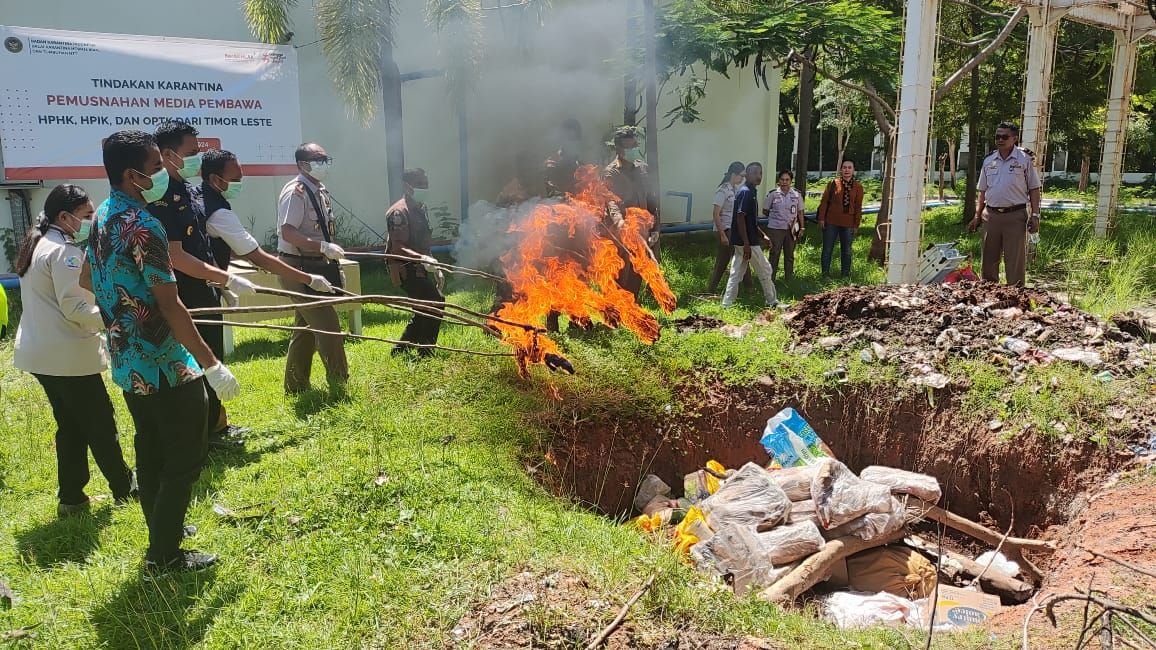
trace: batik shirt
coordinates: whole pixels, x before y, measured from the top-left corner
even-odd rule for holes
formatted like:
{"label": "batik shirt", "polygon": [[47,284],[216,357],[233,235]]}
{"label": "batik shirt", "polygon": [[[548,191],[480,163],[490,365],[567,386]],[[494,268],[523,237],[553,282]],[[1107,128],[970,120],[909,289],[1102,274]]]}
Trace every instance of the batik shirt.
{"label": "batik shirt", "polygon": [[151,292],[151,287],[176,282],[169,258],[166,230],[143,204],[114,188],[97,210],[88,252],[94,294],[106,327],[114,381],[126,392],[142,395],[156,394],[164,384],[173,387],[198,379],[203,372],[187,349],[176,341]]}

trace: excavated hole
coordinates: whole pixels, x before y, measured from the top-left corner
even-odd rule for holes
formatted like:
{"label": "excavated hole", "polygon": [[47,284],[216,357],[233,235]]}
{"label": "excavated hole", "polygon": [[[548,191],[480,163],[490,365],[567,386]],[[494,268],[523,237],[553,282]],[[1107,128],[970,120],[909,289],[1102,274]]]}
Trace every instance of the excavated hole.
{"label": "excavated hole", "polygon": [[657,474],[681,496],[683,476],[700,468],[711,458],[732,469],[749,461],[764,464],[770,460],[758,441],[767,419],[784,406],[793,406],[808,420],[839,459],[856,472],[875,463],[934,475],[945,489],[942,504],[954,512],[1003,531],[1012,522],[1014,535],[1037,536],[1049,526],[1066,523],[1081,507],[1084,494],[1122,464],[1127,455],[1089,441],[1064,441],[1029,431],[1011,437],[990,431],[984,421],[963,414],[958,393],[938,390],[932,404],[927,394],[883,387],[851,388],[827,395],[785,387],[760,385],[738,390],[714,385],[685,390],[679,402],[697,409],[697,414],[674,414],[659,422],[603,420],[559,427],[544,454],[552,466],[539,474],[555,494],[575,499],[615,518],[630,516],[636,487],[645,474]]}

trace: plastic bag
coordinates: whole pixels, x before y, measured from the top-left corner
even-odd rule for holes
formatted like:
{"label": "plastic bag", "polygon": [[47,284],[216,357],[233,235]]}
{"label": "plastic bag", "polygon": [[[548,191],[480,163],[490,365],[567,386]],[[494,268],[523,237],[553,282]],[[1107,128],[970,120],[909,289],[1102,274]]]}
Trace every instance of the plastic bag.
{"label": "plastic bag", "polygon": [[862,480],[856,476],[842,463],[834,459],[826,458],[819,462],[819,469],[811,487],[811,493],[816,506],[820,524],[823,528],[830,529],[849,522],[867,513],[889,513],[893,507],[890,491],[887,486]]}
{"label": "plastic bag", "polygon": [[814,463],[821,458],[827,457],[827,453],[822,448],[822,441],[808,422],[804,419],[792,407],[786,407],[769,419],[760,441],[775,465],[779,467],[790,467]]}
{"label": "plastic bag", "polygon": [[816,464],[771,470],[771,476],[774,481],[787,495],[792,502],[811,500],[811,484],[820,467]]}
{"label": "plastic bag", "polygon": [[788,523],[798,523],[810,521],[818,524],[818,514],[813,500],[808,499],[804,501],[796,501],[791,503],[791,507],[788,518]]}
{"label": "plastic bag", "polygon": [[920,607],[912,601],[884,592],[875,594],[852,592],[836,592],[824,598],[824,609],[828,617],[841,629],[869,627],[881,623],[902,623],[915,627],[921,626],[923,617]]}
{"label": "plastic bag", "polygon": [[937,503],[941,497],[941,489],[937,480],[933,476],[882,466],[869,466],[860,473],[860,479],[888,486],[893,493],[908,494],[932,504]]}
{"label": "plastic bag", "polygon": [[690,549],[691,556],[696,562],[699,568],[721,576],[731,576],[735,583],[740,583],[745,586],[769,584],[775,568],[768,559],[767,549],[753,527],[740,525],[730,525],[717,531],[710,539],[695,545]]}
{"label": "plastic bag", "polygon": [[870,541],[879,537],[899,531],[906,522],[906,509],[902,502],[892,496],[892,507],[887,513],[869,513],[861,516],[845,524],[823,531],[825,538],[830,539],[852,535],[856,536],[866,541]]}
{"label": "plastic bag", "polygon": [[920,599],[928,596],[934,592],[937,579],[936,568],[928,559],[918,552],[908,547],[896,545],[870,549],[854,555],[846,559],[847,584],[852,590],[862,592],[885,592],[905,598]]}
{"label": "plastic bag", "polygon": [[747,463],[723,483],[717,492],[699,504],[709,526],[716,532],[729,525],[758,526],[774,526],[784,520],[790,507],[790,502],[786,495],[772,480],[768,471],[753,463]]}
{"label": "plastic bag", "polygon": [[987,551],[976,558],[975,562],[981,566],[988,566],[990,562],[990,569],[998,571],[1014,578],[1020,573],[1020,566],[1015,562],[1009,559],[1001,553],[993,551]]}
{"label": "plastic bag", "polygon": [[647,505],[658,496],[665,496],[669,497],[671,494],[671,487],[655,475],[651,474],[645,477],[640,484],[633,503],[636,510],[640,512],[644,511]]}
{"label": "plastic bag", "polygon": [[809,556],[819,551],[824,546],[825,542],[815,522],[802,522],[779,526],[765,532],[758,533],[760,541],[767,552],[767,558],[771,564],[777,566],[793,562]]}
{"label": "plastic bag", "polygon": [[[718,491],[721,484],[720,479],[708,472],[702,469],[684,476],[684,497],[688,499],[693,503],[698,503]],[[706,463],[706,467],[720,474],[726,474],[726,468],[715,460],[711,460]]]}
{"label": "plastic bag", "polygon": [[687,509],[685,517],[675,528],[675,551],[679,553],[686,553],[692,546],[708,539],[714,534],[706,524],[702,512],[698,507],[693,506]]}

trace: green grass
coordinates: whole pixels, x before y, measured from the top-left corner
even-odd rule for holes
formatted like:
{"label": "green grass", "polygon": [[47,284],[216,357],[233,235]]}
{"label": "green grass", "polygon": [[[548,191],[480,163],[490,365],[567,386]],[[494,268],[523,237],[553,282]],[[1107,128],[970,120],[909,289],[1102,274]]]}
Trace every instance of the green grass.
{"label": "green grass", "polygon": [[[677,401],[672,383],[715,379],[744,385],[763,375],[818,388],[829,384],[822,374],[844,360],[822,355],[800,357],[786,352],[790,334],[776,321],[735,340],[715,331],[676,335],[669,329],[655,346],[642,345],[624,331],[562,336],[561,344],[580,371],[576,377],[550,375],[540,368],[523,380],[510,360],[442,355],[420,364],[390,357],[388,346],[366,342],[348,344],[353,378],[344,397],[319,389],[292,400],[281,392],[286,336],[242,330],[230,365],[244,385],[244,398],[229,405],[235,422],[254,428],[246,451],[212,459],[197,485],[188,521],[201,527],[194,545],[224,558],[215,572],[143,584],[138,577],[146,538],[140,508],[99,506],[90,517],[56,520],[53,424],[46,400],[34,379],[11,368],[11,342],[0,343],[0,576],[19,594],[15,608],[0,612],[0,631],[38,624],[36,639],[15,642],[13,648],[442,648],[459,618],[494,585],[518,570],[569,571],[582,576],[607,599],[619,604],[650,572],[661,570],[662,578],[634,612],[643,629],[683,629],[762,636],[796,648],[893,648],[907,645],[899,633],[883,630],[846,634],[806,613],[784,613],[755,599],[740,600],[710,588],[663,547],[629,529],[545,492],[526,469],[538,466],[548,423],[579,417],[649,418],[672,408],[694,409]],[[733,310],[722,310],[716,300],[696,299],[710,270],[713,241],[707,234],[665,240],[664,266],[681,303],[672,319],[699,312],[737,324],[749,322],[762,308],[760,291],[748,291]],[[818,233],[812,225],[797,257],[796,281],[780,290],[788,302],[827,287],[818,276]],[[1039,405],[1030,395],[1013,395],[1012,416],[1048,420],[1072,400],[1088,400],[1086,378],[1072,377],[1075,388]],[[474,330],[447,326],[442,341],[457,347],[500,351],[499,344]],[[365,318],[367,334],[397,337],[404,317],[369,306]],[[884,272],[865,261],[870,224],[855,241],[854,283],[880,282]],[[236,508],[257,503],[264,517],[234,524],[212,514],[214,502]],[[484,310],[492,299],[486,290],[470,284],[454,287],[451,300]],[[975,395],[997,395],[1011,389],[1005,377],[976,374]],[[850,363],[853,382],[892,382],[891,371]],[[122,400],[110,383],[127,457],[132,461],[130,422]],[[929,239],[952,231],[950,210],[927,214]],[[383,291],[383,274],[366,270],[366,290]],[[1124,239],[1115,253],[1133,251],[1141,239]],[[93,492],[108,492],[94,466]],[[1136,289],[1113,270],[1109,282]],[[966,644],[964,639],[944,639],[941,647]],[[382,471],[389,480],[377,487],[373,481]],[[982,634],[966,642],[983,647]],[[323,381],[319,363],[313,381]]]}

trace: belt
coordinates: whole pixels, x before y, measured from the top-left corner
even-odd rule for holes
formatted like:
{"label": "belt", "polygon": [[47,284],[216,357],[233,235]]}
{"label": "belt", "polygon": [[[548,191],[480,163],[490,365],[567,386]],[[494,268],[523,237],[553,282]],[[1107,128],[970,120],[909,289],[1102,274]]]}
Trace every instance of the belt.
{"label": "belt", "polygon": [[281,257],[300,260],[318,260],[325,259],[323,255],[313,256],[305,256],[278,251],[278,255]]}
{"label": "belt", "polygon": [[1027,209],[1027,204],[1020,204],[1018,205],[1004,207],[986,206],[986,208],[995,212],[1003,214]]}

